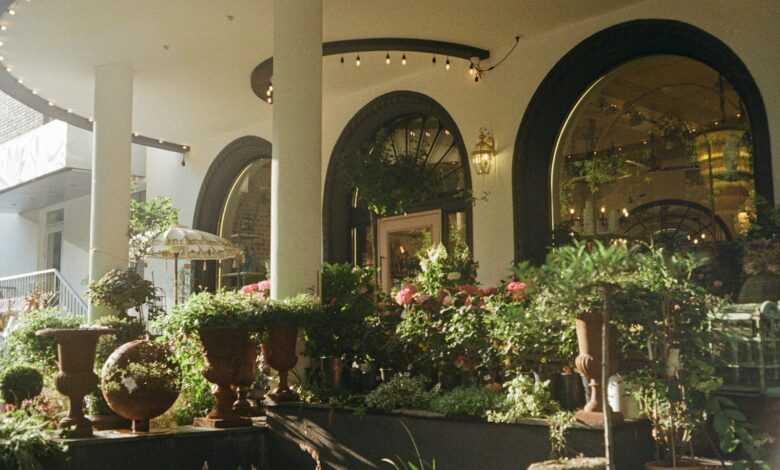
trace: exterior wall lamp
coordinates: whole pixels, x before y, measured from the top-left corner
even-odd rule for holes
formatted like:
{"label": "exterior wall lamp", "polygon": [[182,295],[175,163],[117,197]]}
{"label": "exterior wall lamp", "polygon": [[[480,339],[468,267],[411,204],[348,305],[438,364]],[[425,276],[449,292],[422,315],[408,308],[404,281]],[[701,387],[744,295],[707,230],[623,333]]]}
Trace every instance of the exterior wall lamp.
{"label": "exterior wall lamp", "polygon": [[488,175],[490,172],[496,158],[495,141],[491,132],[485,128],[480,128],[479,140],[471,153],[471,161],[475,169],[477,175]]}

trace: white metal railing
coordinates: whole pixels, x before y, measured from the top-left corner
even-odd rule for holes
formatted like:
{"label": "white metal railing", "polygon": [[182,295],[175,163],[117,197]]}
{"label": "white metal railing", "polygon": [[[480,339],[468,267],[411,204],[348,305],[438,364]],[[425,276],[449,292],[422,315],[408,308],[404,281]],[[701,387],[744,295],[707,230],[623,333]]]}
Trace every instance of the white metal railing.
{"label": "white metal railing", "polygon": [[54,269],[40,271],[0,278],[0,310],[4,311],[13,310],[20,310],[24,307],[25,299],[32,296],[47,297],[47,305],[53,307],[59,307],[63,312],[81,317],[86,320],[88,307],[85,301],[62,276],[58,270]]}

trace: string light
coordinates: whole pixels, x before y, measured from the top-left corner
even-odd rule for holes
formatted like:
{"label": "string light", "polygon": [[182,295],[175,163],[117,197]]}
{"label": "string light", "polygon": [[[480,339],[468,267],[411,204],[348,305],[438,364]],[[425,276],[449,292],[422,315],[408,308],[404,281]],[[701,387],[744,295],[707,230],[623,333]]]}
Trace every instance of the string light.
{"label": "string light", "polygon": [[451,67],[451,65],[449,57],[446,59],[445,66],[445,70],[449,71]]}
{"label": "string light", "polygon": [[474,65],[472,61],[469,66],[469,73],[472,77],[473,76],[476,74],[476,70]]}
{"label": "string light", "polygon": [[360,67],[361,63],[361,60],[359,55],[357,55],[356,58],[355,63],[357,67]]}
{"label": "string light", "polygon": [[9,9],[8,11],[9,15],[14,16],[16,13],[15,9]]}
{"label": "string light", "polygon": [[403,66],[404,64],[404,67],[407,63],[406,55],[404,53],[402,56],[402,60],[401,62]]}
{"label": "string light", "polygon": [[392,64],[391,63],[391,58],[389,52],[386,54],[385,63],[388,65]]}
{"label": "string light", "polygon": [[3,24],[4,25],[0,25],[0,31],[7,31],[8,28],[7,25]]}
{"label": "string light", "polygon": [[432,64],[435,65],[436,63],[436,58],[435,54],[432,58]]}
{"label": "string light", "polygon": [[342,64],[346,63],[345,62],[343,55],[340,59],[340,63]]}

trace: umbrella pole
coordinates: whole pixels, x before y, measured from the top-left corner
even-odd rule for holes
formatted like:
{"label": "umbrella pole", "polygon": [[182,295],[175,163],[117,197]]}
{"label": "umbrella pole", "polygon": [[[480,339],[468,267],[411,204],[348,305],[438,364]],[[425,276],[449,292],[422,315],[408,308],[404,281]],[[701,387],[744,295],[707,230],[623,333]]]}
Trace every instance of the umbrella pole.
{"label": "umbrella pole", "polygon": [[174,305],[178,305],[179,298],[178,291],[178,260],[179,256],[178,253],[174,255]]}

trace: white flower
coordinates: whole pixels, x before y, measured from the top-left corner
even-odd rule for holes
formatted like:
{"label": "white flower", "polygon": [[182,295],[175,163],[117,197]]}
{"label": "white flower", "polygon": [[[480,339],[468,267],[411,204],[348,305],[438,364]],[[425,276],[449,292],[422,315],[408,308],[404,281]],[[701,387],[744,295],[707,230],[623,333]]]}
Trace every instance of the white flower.
{"label": "white flower", "polygon": [[457,272],[451,272],[447,274],[447,280],[453,281],[454,280],[459,280],[461,277],[461,273]]}
{"label": "white flower", "polygon": [[131,394],[135,391],[134,390],[138,388],[138,386],[136,382],[133,377],[127,376],[126,377],[122,379],[122,383],[125,387],[130,395]]}

